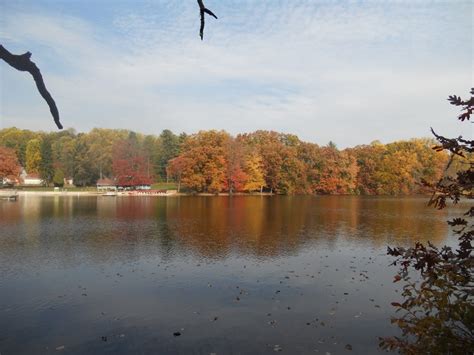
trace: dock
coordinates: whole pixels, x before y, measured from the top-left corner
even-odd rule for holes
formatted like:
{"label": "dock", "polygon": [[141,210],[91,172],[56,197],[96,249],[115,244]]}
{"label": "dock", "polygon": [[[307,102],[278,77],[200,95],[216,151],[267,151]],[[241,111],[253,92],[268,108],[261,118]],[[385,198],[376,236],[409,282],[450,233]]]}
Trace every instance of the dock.
{"label": "dock", "polygon": [[6,190],[4,191],[0,190],[0,200],[6,200],[13,201],[17,201],[18,197],[18,192],[14,190]]}

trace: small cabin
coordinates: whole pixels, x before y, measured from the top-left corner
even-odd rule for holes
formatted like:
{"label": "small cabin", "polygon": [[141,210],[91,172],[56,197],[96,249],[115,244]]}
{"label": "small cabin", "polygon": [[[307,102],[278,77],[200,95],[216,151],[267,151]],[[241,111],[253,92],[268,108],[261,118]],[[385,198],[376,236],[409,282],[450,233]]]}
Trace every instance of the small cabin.
{"label": "small cabin", "polygon": [[74,185],[74,181],[72,177],[66,177],[68,178],[64,178],[64,186],[72,186]]}
{"label": "small cabin", "polygon": [[40,175],[36,173],[32,173],[28,174],[25,174],[22,178],[23,185],[28,186],[40,186],[44,185],[44,183],[43,179],[41,179]]}
{"label": "small cabin", "polygon": [[107,178],[102,178],[104,179],[99,179],[96,184],[97,188],[97,191],[100,192],[117,191],[117,186],[115,181],[111,179]]}

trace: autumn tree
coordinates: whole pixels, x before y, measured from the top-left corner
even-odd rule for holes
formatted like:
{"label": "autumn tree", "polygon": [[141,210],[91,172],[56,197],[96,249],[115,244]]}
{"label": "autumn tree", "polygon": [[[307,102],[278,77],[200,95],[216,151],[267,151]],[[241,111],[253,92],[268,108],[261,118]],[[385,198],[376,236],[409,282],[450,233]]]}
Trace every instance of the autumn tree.
{"label": "autumn tree", "polygon": [[151,184],[152,181],[147,163],[146,155],[140,147],[136,136],[132,131],[127,139],[116,142],[113,151],[112,167],[114,176],[119,186],[130,187]]}
{"label": "autumn tree", "polygon": [[256,131],[256,132],[241,135],[241,138],[249,148],[247,148],[254,151],[262,157],[263,173],[266,187],[269,188],[271,193],[278,190],[278,187],[282,177],[281,173],[281,169],[283,162],[282,151],[284,147],[277,132],[265,131]]}
{"label": "autumn tree", "polygon": [[64,186],[64,182],[65,176],[63,170],[59,168],[57,168],[54,173],[53,180],[54,186],[57,187],[62,187]]}
{"label": "autumn tree", "polygon": [[222,191],[226,185],[227,168],[226,155],[226,150],[230,139],[230,135],[223,131],[213,131],[201,131],[196,134],[188,136],[183,144],[183,148],[181,156],[187,164],[182,174],[182,183],[194,191],[200,192],[217,193]]}
{"label": "autumn tree", "polygon": [[281,178],[278,184],[276,192],[283,194],[303,194],[307,192],[305,189],[306,185],[306,181],[305,168],[304,164],[297,158],[297,154],[296,149],[287,147],[282,150]]}
{"label": "autumn tree", "polygon": [[41,162],[41,139],[35,138],[27,142],[26,149],[26,157],[25,155],[26,169],[27,173],[31,174],[32,173],[39,173],[40,166]]}
{"label": "autumn tree", "polygon": [[262,158],[257,152],[251,152],[246,155],[244,162],[244,171],[247,178],[244,185],[243,189],[249,192],[258,191],[261,193],[265,184],[263,172],[263,165]]}
{"label": "autumn tree", "polygon": [[242,135],[242,138],[250,149],[261,157],[265,183],[265,187],[269,189],[271,193],[291,194],[298,193],[306,193],[306,170],[304,164],[298,156],[299,147],[304,143],[299,140],[297,136],[269,131],[257,131],[253,133]]}
{"label": "autumn tree", "polygon": [[39,173],[41,178],[47,186],[53,182],[54,172],[53,159],[51,145],[51,139],[49,136],[45,136],[42,140],[40,145],[40,149],[41,159],[39,165]]}
{"label": "autumn tree", "polygon": [[383,184],[377,177],[377,174],[381,166],[381,161],[386,151],[385,145],[381,144],[379,141],[375,141],[368,145],[360,145],[348,150],[349,154],[354,158],[359,168],[356,178],[356,192],[363,195],[375,195],[379,193]]}
{"label": "autumn tree", "polygon": [[305,142],[303,142],[298,146],[297,155],[298,159],[303,163],[305,172],[305,179],[302,183],[301,189],[307,193],[315,193],[315,182],[318,181],[322,167],[321,154],[321,149],[317,144]]}
{"label": "autumn tree", "polygon": [[333,143],[318,149],[314,157],[312,172],[311,189],[317,193],[326,194],[349,194],[355,192],[357,174],[359,170],[355,159],[346,151],[340,151]]}
{"label": "autumn tree", "polygon": [[248,177],[244,170],[244,147],[241,141],[237,139],[231,138],[227,141],[226,152],[226,164],[227,168],[226,175],[226,183],[224,189],[231,194],[235,192],[243,191]]}
{"label": "autumn tree", "polygon": [[21,168],[18,162],[18,160],[14,150],[10,148],[2,147],[0,145],[0,186],[3,185],[5,179],[12,180],[17,180],[21,171]]}
{"label": "autumn tree", "polygon": [[422,185],[422,180],[434,182],[441,177],[447,162],[448,157],[446,153],[437,154],[431,148],[435,143],[430,139],[411,139],[413,140],[395,142],[384,145],[379,142],[374,142],[369,145],[358,146],[348,150],[349,154],[354,157],[359,168],[356,180],[356,192],[363,194],[396,195],[422,193],[427,191]]}
{"label": "autumn tree", "polygon": [[24,130],[13,127],[0,130],[0,146],[2,146],[13,149],[16,153],[18,161],[21,166],[26,167],[26,151],[27,143],[32,139],[39,137],[39,134],[28,130]]}
{"label": "autumn tree", "polygon": [[[418,171],[414,172],[417,182],[417,187],[415,191],[428,192],[429,190],[425,186],[435,184],[442,178],[446,171],[446,167],[449,160],[449,154],[446,150],[441,151],[437,151],[432,148],[438,144],[432,139],[413,139],[414,144],[416,145],[415,149],[418,159],[421,163],[418,168]],[[460,166],[455,172],[462,170]]]}
{"label": "autumn tree", "polygon": [[87,146],[87,158],[95,164],[91,167],[94,171],[94,175],[100,178],[112,176],[112,161],[114,148],[118,142],[127,138],[129,134],[129,132],[125,130],[116,130],[95,128],[84,136]]}
{"label": "autumn tree", "polygon": [[188,162],[186,157],[182,156],[178,156],[178,157],[172,159],[168,161],[167,170],[167,178],[175,179],[173,180],[176,181],[177,185],[177,191],[180,192],[181,188],[181,184],[183,173],[187,167],[191,165],[192,163],[193,162]]}
{"label": "autumn tree", "polygon": [[157,140],[156,136],[152,135],[145,135],[141,142],[141,148],[145,155],[146,162],[147,168],[147,174],[150,176],[154,176],[157,180],[158,168],[155,162],[156,162],[156,148]]}

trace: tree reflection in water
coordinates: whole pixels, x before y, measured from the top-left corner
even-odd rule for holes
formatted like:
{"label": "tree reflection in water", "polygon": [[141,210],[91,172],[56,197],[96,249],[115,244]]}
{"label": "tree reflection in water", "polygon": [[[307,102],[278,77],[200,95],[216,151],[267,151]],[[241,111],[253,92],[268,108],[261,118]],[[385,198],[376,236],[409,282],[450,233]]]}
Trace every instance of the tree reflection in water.
{"label": "tree reflection in water", "polygon": [[[25,196],[15,203],[0,203],[0,330],[0,350],[9,353],[40,353],[63,345],[73,353],[133,352],[188,353],[273,353],[276,345],[291,353],[342,352],[348,343],[356,352],[379,353],[377,337],[393,333],[388,321],[395,289],[388,281],[393,273],[385,256],[385,245],[412,245],[414,236],[440,244],[445,243],[449,233],[445,221],[454,210],[423,209],[427,199],[342,196],[322,196],[146,197],[37,197]],[[179,330],[181,337],[172,336]]]}

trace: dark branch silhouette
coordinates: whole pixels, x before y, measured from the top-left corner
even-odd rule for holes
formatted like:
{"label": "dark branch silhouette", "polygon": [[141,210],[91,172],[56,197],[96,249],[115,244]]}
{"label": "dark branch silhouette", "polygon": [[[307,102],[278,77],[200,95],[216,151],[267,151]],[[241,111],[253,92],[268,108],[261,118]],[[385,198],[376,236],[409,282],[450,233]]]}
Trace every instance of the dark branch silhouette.
{"label": "dark branch silhouette", "polygon": [[[393,317],[391,322],[400,328],[401,336],[382,338],[380,344],[383,349],[396,350],[403,354],[439,353],[448,354],[472,354],[474,347],[473,315],[474,311],[473,297],[474,273],[474,258],[473,254],[474,226],[469,218],[474,218],[474,207],[471,206],[462,217],[453,218],[447,222],[452,228],[453,233],[459,235],[457,247],[446,246],[438,247],[428,242],[428,246],[418,242],[411,248],[396,247],[388,249],[388,255],[395,257],[394,265],[399,265],[400,269],[393,282],[403,281],[403,303],[393,302],[392,306],[396,307],[396,312],[402,312],[401,316]],[[432,148],[438,151],[446,150],[452,153],[443,177],[435,184],[423,181],[423,184],[434,191],[428,204],[440,210],[446,207],[449,200],[456,204],[462,201],[467,203],[474,198],[474,162],[470,156],[474,151],[474,139],[447,138],[436,133],[431,129],[439,144]],[[471,115],[474,111],[474,88],[471,88],[471,99],[464,100],[455,95],[448,97],[450,104],[462,107],[462,113],[457,118],[462,121],[471,121]],[[458,162],[465,166],[457,170],[455,176],[448,174],[448,169],[455,156],[459,156]],[[412,276],[413,271],[418,271],[418,280]]]}
{"label": "dark branch silhouette", "polygon": [[20,71],[27,71],[32,75],[37,87],[38,91],[48,104],[51,113],[58,128],[60,129],[64,128],[60,122],[59,113],[56,105],[54,100],[50,94],[47,90],[45,85],[40,71],[36,64],[30,60],[31,56],[31,52],[27,52],[21,55],[15,55],[11,53],[0,44],[0,59],[2,59],[8,64],[12,67]]}
{"label": "dark branch silhouette", "polygon": [[467,100],[463,100],[459,97],[455,95],[450,96],[448,97],[448,101],[453,105],[457,106],[461,106],[463,111],[458,117],[458,119],[462,121],[466,120],[470,120],[470,116],[474,113],[474,88],[472,88],[470,94],[471,92],[471,98]]}
{"label": "dark branch silhouette", "polygon": [[210,10],[205,7],[203,3],[203,0],[197,0],[200,10],[200,21],[201,19],[200,34],[201,40],[203,40],[204,29],[205,25],[205,13],[217,19],[217,16]]}
{"label": "dark branch silhouette", "polygon": [[[34,62],[31,61],[31,51],[20,55],[15,55],[10,52],[0,44],[0,59],[2,59],[12,67],[20,71],[24,71],[28,72],[32,75],[37,87],[38,91],[48,104],[51,113],[58,128],[62,129],[63,127],[60,121],[59,113],[56,104],[54,100],[46,88],[43,78],[39,69]],[[204,6],[203,0],[197,0],[200,10],[200,20],[201,18],[200,35],[202,41],[203,39],[204,30],[205,24],[205,13],[217,19],[217,16],[210,10]]]}

